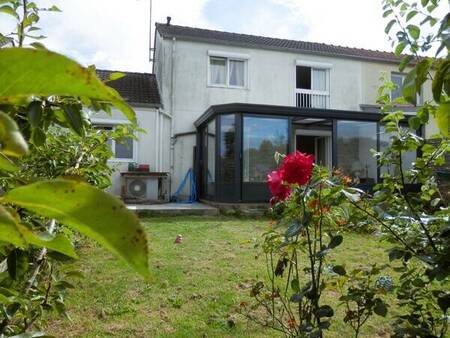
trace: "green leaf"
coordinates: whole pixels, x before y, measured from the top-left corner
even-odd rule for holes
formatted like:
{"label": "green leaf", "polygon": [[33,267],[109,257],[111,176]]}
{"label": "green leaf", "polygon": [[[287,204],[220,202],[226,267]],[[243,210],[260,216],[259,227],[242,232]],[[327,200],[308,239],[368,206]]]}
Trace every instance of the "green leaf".
{"label": "green leaf", "polygon": [[15,172],[19,169],[10,159],[0,152],[0,170],[3,170],[9,172]]}
{"label": "green leaf", "polygon": [[299,234],[302,229],[303,229],[303,225],[302,224],[298,222],[293,222],[288,228],[285,233],[285,237],[293,237]]}
{"label": "green leaf", "polygon": [[332,249],[340,245],[343,241],[343,236],[341,235],[337,235],[333,237],[332,237],[330,242],[328,246],[329,249]]}
{"label": "green leaf", "polygon": [[1,150],[6,156],[20,157],[24,155],[28,152],[28,146],[22,135],[19,130],[16,122],[12,119],[6,114],[0,111],[0,138]]}
{"label": "green leaf", "polygon": [[42,102],[38,101],[34,101],[29,104],[28,109],[28,120],[30,124],[33,128],[40,127],[41,125],[42,120],[43,112]]}
{"label": "green leaf", "polygon": [[418,92],[420,92],[422,86],[428,78],[430,68],[432,64],[433,63],[431,59],[422,59],[416,66],[416,75],[417,75],[415,80],[416,90]]}
{"label": "green leaf", "polygon": [[334,272],[339,275],[344,276],[346,275],[346,271],[344,267],[342,266],[333,266],[333,269],[332,267],[333,272]]}
{"label": "green leaf", "polygon": [[420,35],[420,28],[418,26],[414,25],[409,25],[406,27],[410,36],[415,40],[419,39]]}
{"label": "green leaf", "polygon": [[316,316],[320,318],[325,317],[332,317],[334,314],[334,312],[330,305],[324,305],[319,307],[316,313]]}
{"label": "green leaf", "polygon": [[421,4],[423,7],[427,6],[427,5],[429,2],[429,0],[421,0]]}
{"label": "green leaf", "polygon": [[435,114],[435,118],[436,124],[439,129],[444,136],[448,138],[449,136],[450,138],[450,103],[443,103],[441,104],[440,104]]}
{"label": "green leaf", "polygon": [[445,80],[449,81],[449,75],[448,73],[450,69],[450,59],[449,59],[442,61],[438,64],[437,68],[432,84],[432,91],[434,100],[439,103],[441,99],[442,92],[444,83]]}
{"label": "green leaf", "polygon": [[384,317],[386,316],[388,311],[387,307],[385,303],[381,301],[378,301],[375,305],[373,309],[376,314],[380,316]]}
{"label": "green leaf", "polygon": [[26,243],[25,239],[19,228],[17,223],[13,216],[2,206],[0,206],[0,241],[11,243],[18,247],[25,247]]}
{"label": "green leaf", "polygon": [[43,44],[39,42],[34,42],[29,45],[33,47],[36,49],[47,50],[47,49],[44,44]]}
{"label": "green leaf", "polygon": [[421,125],[421,121],[420,120],[417,116],[413,116],[408,119],[408,123],[411,129],[416,130],[418,130],[419,129]]}
{"label": "green leaf", "polygon": [[77,259],[78,257],[71,242],[62,234],[58,234],[55,236],[46,235],[42,234],[41,235],[37,235],[27,228],[19,225],[21,233],[22,233],[27,243],[39,247],[44,247],[50,250],[58,252],[63,254],[69,257]]}
{"label": "green leaf", "polygon": [[53,5],[49,8],[48,9],[49,11],[58,12],[63,12],[55,5]]}
{"label": "green leaf", "polygon": [[400,72],[404,71],[404,70],[409,63],[413,60],[413,56],[411,55],[407,55],[403,57],[399,65],[399,70]]}
{"label": "green leaf", "polygon": [[389,34],[390,31],[393,26],[396,22],[396,20],[394,19],[390,21],[389,22],[386,26],[385,29],[385,33],[388,34]]}
{"label": "green leaf", "polygon": [[390,10],[386,10],[383,14],[383,18],[385,18],[394,12],[393,11],[392,9],[388,9]]}
{"label": "green leaf", "polygon": [[418,14],[418,11],[414,10],[410,12],[409,12],[406,17],[406,22],[410,21],[414,16]]}
{"label": "green leaf", "polygon": [[126,76],[124,73],[118,72],[114,72],[109,75],[109,79],[107,80],[112,81],[125,77]]}
{"label": "green leaf", "polygon": [[136,124],[136,118],[133,110],[120,96],[114,89],[104,84],[95,74],[95,70],[85,68],[74,61],[62,55],[49,51],[25,48],[2,48],[0,54],[0,103],[13,103],[31,96],[50,96],[54,95],[82,97],[100,101],[112,103],[132,122]]}
{"label": "green leaf", "polygon": [[300,291],[300,287],[299,280],[297,278],[293,278],[295,279],[292,279],[291,283],[291,287],[294,292],[298,293]]}
{"label": "green leaf", "polygon": [[35,128],[32,130],[30,142],[34,144],[36,146],[43,146],[46,140],[46,135],[42,128]]}
{"label": "green leaf", "polygon": [[389,259],[391,262],[395,260],[400,259],[405,256],[405,251],[401,249],[396,248],[392,248],[394,249],[389,250]]}
{"label": "green leaf", "polygon": [[19,19],[19,16],[13,8],[9,6],[3,6],[1,7],[0,8],[0,13],[3,13],[8,14],[16,18],[17,19]]}
{"label": "green leaf", "polygon": [[82,107],[79,105],[69,104],[63,106],[63,109],[66,120],[74,131],[79,135],[82,136],[83,134],[83,121],[82,117],[81,110]]}
{"label": "green leaf", "polygon": [[8,255],[7,260],[8,273],[12,280],[20,279],[24,276],[27,271],[29,266],[28,263],[28,253],[25,252],[19,249],[15,249]]}
{"label": "green leaf", "polygon": [[395,50],[395,54],[396,56],[400,56],[403,51],[405,48],[407,44],[405,41],[400,42],[396,47]]}
{"label": "green leaf", "polygon": [[3,198],[5,202],[14,204],[32,211],[42,216],[55,219],[61,223],[72,227],[98,242],[106,248],[129,263],[137,272],[144,276],[148,276],[148,260],[147,256],[148,250],[145,233],[136,215],[127,209],[123,203],[109,194],[86,183],[64,179],[39,182],[13,189],[6,194]]}
{"label": "green leaf", "polygon": [[404,79],[402,92],[403,96],[409,103],[414,104],[416,103],[417,94],[416,83],[417,72],[417,68],[415,67],[406,75],[405,79]]}

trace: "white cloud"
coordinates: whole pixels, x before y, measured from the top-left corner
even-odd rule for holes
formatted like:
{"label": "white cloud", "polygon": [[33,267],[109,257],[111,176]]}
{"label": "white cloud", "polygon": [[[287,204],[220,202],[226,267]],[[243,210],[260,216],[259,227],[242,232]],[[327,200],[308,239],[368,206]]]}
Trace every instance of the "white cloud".
{"label": "white cloud", "polygon": [[[382,17],[381,0],[212,0],[153,0],[153,28],[156,21],[165,22],[167,16],[171,16],[173,24],[236,31],[245,33],[319,42],[373,49],[392,50],[384,34],[385,21]],[[44,42],[49,48],[69,55],[84,65],[96,64],[98,68],[151,72],[149,60],[149,0],[37,0],[38,4],[45,6],[55,4],[62,9],[63,13],[48,13],[42,14],[41,26],[44,34],[49,36]],[[4,32],[13,26],[13,21],[2,14],[0,22],[0,32]]]}

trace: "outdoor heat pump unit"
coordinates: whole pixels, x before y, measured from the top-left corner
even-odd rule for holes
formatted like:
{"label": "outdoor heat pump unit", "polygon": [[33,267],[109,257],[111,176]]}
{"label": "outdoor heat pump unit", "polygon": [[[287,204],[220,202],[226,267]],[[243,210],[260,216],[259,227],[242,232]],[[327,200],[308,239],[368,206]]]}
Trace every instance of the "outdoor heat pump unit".
{"label": "outdoor heat pump unit", "polygon": [[122,178],[122,199],[128,203],[159,203],[168,202],[169,200],[168,173],[134,172],[126,172],[121,174]]}

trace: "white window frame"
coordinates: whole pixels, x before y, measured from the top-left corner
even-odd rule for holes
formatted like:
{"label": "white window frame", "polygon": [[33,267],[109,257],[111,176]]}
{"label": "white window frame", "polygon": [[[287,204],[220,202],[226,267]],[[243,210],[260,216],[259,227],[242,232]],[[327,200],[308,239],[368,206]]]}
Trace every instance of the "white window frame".
{"label": "white window frame", "polygon": [[[111,139],[111,150],[113,154],[112,158],[108,159],[108,162],[126,163],[137,162],[138,142],[134,139],[132,139],[132,150],[133,154],[132,158],[119,158],[115,157],[115,149],[116,141],[113,139]],[[93,126],[97,126],[102,127],[100,126],[110,127],[114,130],[117,125],[130,125],[129,121],[122,120],[108,119],[92,119],[91,121]]]}
{"label": "white window frame", "polygon": [[[311,68],[311,89],[306,89],[296,88],[296,68],[294,75],[294,83],[295,93],[300,93],[326,96],[328,101],[327,102],[327,109],[330,109],[331,103],[331,74],[333,66],[331,63],[319,62],[304,60],[295,60],[295,67],[300,66],[307,67]],[[313,69],[319,69],[326,70],[326,91],[313,90]],[[294,95],[294,107],[296,104],[296,98]]]}
{"label": "white window frame", "polygon": [[[249,89],[249,63],[250,55],[246,54],[235,53],[229,52],[215,51],[209,50],[207,60],[207,86],[210,87],[220,88],[241,89]],[[211,82],[211,58],[221,58],[226,60],[226,80],[225,84],[215,84]],[[230,85],[230,77],[229,73],[230,67],[230,61],[239,61],[244,62],[244,86],[240,86]]]}

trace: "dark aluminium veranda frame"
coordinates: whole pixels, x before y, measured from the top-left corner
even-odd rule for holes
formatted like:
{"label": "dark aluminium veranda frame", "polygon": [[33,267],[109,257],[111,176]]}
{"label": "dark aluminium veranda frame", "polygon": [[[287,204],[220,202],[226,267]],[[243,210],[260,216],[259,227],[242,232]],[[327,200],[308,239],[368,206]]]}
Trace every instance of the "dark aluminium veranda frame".
{"label": "dark aluminium veranda frame", "polygon": [[[288,152],[293,151],[292,132],[293,119],[300,117],[314,119],[325,119],[332,122],[332,166],[336,168],[338,159],[337,136],[337,121],[376,122],[377,138],[377,149],[380,149],[380,121],[383,116],[379,113],[373,112],[307,108],[302,108],[283,106],[252,104],[232,103],[231,104],[215,105],[208,108],[205,112],[194,124],[197,129],[197,135],[194,159],[194,167],[199,195],[202,200],[221,203],[257,203],[268,202],[267,185],[262,183],[254,187],[247,186],[244,191],[242,178],[243,124],[243,116],[288,118]],[[205,194],[204,178],[202,174],[206,159],[205,149],[202,131],[215,118],[215,131],[218,136],[221,129],[221,119],[216,117],[235,113],[235,142],[237,151],[235,153],[235,172],[234,193],[231,194],[221,190],[220,145],[221,137],[215,137],[215,164],[214,195]],[[381,175],[378,167],[377,178]],[[418,136],[422,135],[421,131],[417,131]]]}

